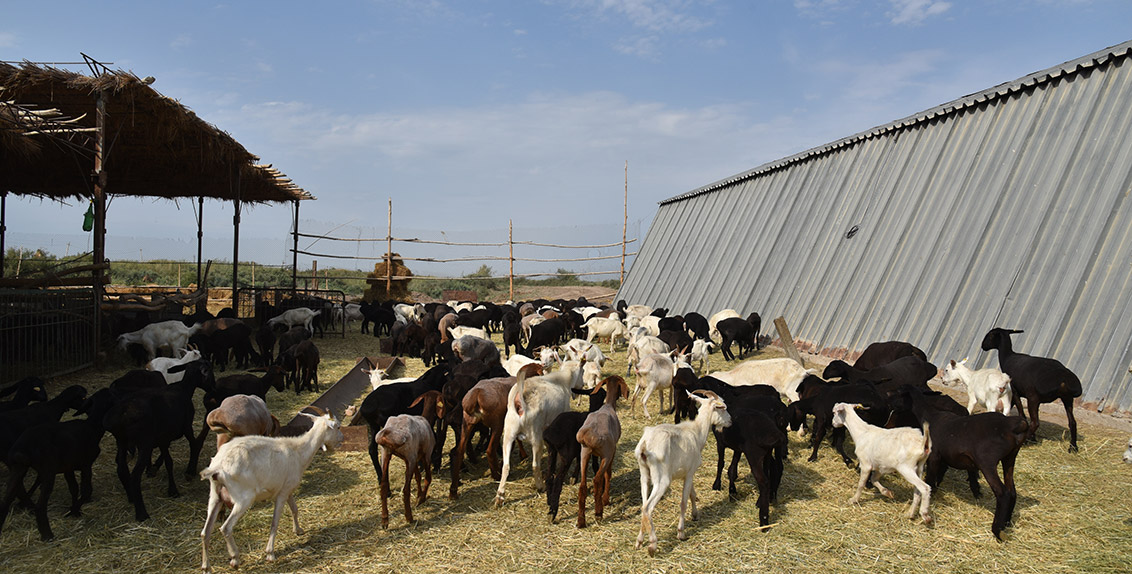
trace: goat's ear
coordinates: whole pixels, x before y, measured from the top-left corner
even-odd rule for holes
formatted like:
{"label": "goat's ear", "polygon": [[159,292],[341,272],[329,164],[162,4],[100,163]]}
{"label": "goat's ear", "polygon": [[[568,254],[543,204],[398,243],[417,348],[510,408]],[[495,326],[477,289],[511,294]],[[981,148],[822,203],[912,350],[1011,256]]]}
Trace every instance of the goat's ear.
{"label": "goat's ear", "polygon": [[956,363],[954,360],[950,360],[949,362],[951,367],[956,367]]}

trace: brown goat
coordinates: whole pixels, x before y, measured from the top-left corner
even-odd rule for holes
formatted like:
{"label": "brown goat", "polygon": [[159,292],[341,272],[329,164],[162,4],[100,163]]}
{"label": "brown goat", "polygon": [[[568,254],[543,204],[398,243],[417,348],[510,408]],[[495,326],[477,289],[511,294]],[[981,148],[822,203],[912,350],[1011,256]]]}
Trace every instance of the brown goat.
{"label": "brown goat", "polygon": [[[453,500],[457,499],[461,468],[473,430],[479,425],[486,426],[490,431],[487,455],[492,478],[497,481],[501,475],[501,464],[497,453],[507,411],[507,398],[511,389],[517,381],[516,377],[484,379],[480,381],[466,393],[462,401],[463,417],[459,444],[451,456],[450,464],[452,475],[449,498]],[[520,372],[526,371],[527,376],[538,376],[543,372],[540,364],[530,364],[521,368]]]}
{"label": "brown goat", "polygon": [[270,412],[263,399],[254,395],[239,394],[227,397],[221,402],[219,407],[209,412],[206,418],[206,426],[217,433],[217,449],[233,437],[251,435],[274,436],[280,427],[279,421]]}
{"label": "brown goat", "polygon": [[[429,461],[436,442],[433,426],[443,412],[443,401],[439,391],[428,391],[417,398],[409,407],[422,403],[422,415],[399,415],[388,418],[384,426],[376,435],[374,439],[382,451],[381,478],[382,527],[387,529],[389,520],[388,503],[390,491],[389,467],[392,455],[400,458],[406,462],[405,484],[402,492],[406,521],[413,524],[410,489],[413,477],[417,480],[417,503],[418,507],[427,497],[427,492],[432,479]],[[425,479],[422,484],[421,467],[425,469]]]}
{"label": "brown goat", "polygon": [[601,380],[594,390],[594,394],[600,389],[608,386],[605,404],[598,410],[589,414],[575,436],[581,447],[580,461],[577,528],[586,528],[585,511],[587,492],[587,467],[590,456],[595,454],[601,459],[593,480],[595,518],[600,521],[603,517],[604,506],[609,504],[613,461],[616,454],[616,447],[621,435],[621,427],[616,411],[616,403],[618,399],[628,396],[628,388],[622,377],[614,375]]}

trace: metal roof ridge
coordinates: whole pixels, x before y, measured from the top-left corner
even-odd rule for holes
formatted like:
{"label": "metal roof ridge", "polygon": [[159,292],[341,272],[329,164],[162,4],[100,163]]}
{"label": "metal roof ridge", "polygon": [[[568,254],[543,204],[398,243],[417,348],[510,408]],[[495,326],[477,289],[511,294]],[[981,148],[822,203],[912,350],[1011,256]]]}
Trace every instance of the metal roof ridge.
{"label": "metal roof ridge", "polygon": [[1109,63],[1118,57],[1127,57],[1132,51],[1132,39],[1072,60],[961,97],[925,110],[789,156],[768,162],[751,169],[658,202],[658,206],[672,203],[714,191],[727,186],[840,148],[893,131],[913,126],[940,117],[959,113],[970,107],[1007,96],[1057,79],[1066,75],[1080,73],[1085,70]]}

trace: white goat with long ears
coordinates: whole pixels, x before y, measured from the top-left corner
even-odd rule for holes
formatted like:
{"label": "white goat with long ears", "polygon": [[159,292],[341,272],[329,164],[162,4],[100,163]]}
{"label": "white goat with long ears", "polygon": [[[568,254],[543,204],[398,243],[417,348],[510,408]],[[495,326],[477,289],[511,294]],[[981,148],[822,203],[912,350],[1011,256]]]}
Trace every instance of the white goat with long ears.
{"label": "white goat with long ears", "polygon": [[496,507],[502,506],[505,496],[505,487],[510,469],[511,450],[515,440],[522,436],[530,448],[532,467],[536,489],[541,492],[546,488],[540,462],[543,446],[543,434],[547,426],[561,413],[569,410],[574,389],[582,388],[582,377],[585,359],[581,361],[565,361],[559,370],[546,375],[528,378],[526,368],[520,371],[516,383],[510,390],[506,404],[507,408],[502,436],[503,462],[501,477],[495,500]]}
{"label": "white goat with long ears", "polygon": [[847,428],[854,441],[860,467],[860,476],[855,494],[848,502],[856,505],[872,474],[871,482],[885,497],[894,498],[894,494],[879,482],[879,477],[896,471],[916,489],[905,517],[913,519],[918,505],[920,516],[926,524],[931,524],[933,519],[929,512],[931,488],[921,477],[931,449],[931,441],[928,422],[924,422],[922,434],[918,429],[903,427],[889,429],[870,425],[860,418],[854,410],[859,406],[846,403],[837,403],[833,408],[832,426]]}
{"label": "white goat with long ears", "polygon": [[1002,411],[1004,415],[1008,416],[1012,415],[1012,391],[1010,377],[998,369],[988,368],[977,370],[973,370],[966,366],[967,358],[957,363],[953,359],[944,367],[942,379],[945,384],[957,382],[962,382],[966,387],[968,395],[968,412],[973,414],[976,404],[982,404],[988,412]]}
{"label": "white goat with long ears", "polygon": [[313,321],[315,317],[319,315],[321,311],[302,307],[285,310],[280,315],[268,320],[268,325],[273,326],[281,324],[291,327],[302,325],[309,331],[313,333]]}
{"label": "white goat with long ears", "polygon": [[198,323],[191,327],[186,327],[180,320],[169,320],[150,324],[136,331],[119,335],[117,341],[120,349],[125,350],[131,344],[140,344],[146,351],[148,360],[154,359],[159,348],[167,348],[176,356],[187,348],[188,339],[200,329],[202,324]]}
{"label": "white goat with long ears", "polygon": [[[293,493],[299,485],[302,475],[319,449],[336,448],[344,440],[338,422],[331,413],[315,416],[303,413],[312,420],[312,428],[299,437],[277,437],[247,436],[234,438],[220,447],[207,468],[201,472],[201,478],[210,482],[210,491],[207,517],[202,533],[202,570],[206,573],[211,571],[208,555],[208,543],[222,506],[230,501],[232,505],[231,513],[221,526],[230,558],[229,564],[236,569],[239,565],[239,549],[233,537],[234,525],[256,501],[274,500],[274,511],[266,551],[266,560],[275,561],[274,542],[283,505],[288,504],[292,515],[296,535],[302,535],[303,531],[298,522],[297,509]],[[228,496],[222,496],[222,488]]]}
{"label": "white goat with long ears", "polygon": [[675,424],[663,424],[644,428],[640,439],[635,449],[635,455],[639,465],[642,502],[642,522],[635,546],[640,549],[648,530],[648,551],[651,557],[657,551],[657,539],[655,526],[652,521],[652,513],[673,479],[684,478],[677,529],[679,540],[686,540],[685,525],[685,512],[688,501],[692,503],[692,519],[697,520],[699,515],[693,483],[694,474],[702,463],[702,451],[712,427],[723,428],[731,425],[731,419],[723,400],[710,391],[696,391],[697,397],[689,392],[689,396],[697,405],[697,414],[694,419]]}

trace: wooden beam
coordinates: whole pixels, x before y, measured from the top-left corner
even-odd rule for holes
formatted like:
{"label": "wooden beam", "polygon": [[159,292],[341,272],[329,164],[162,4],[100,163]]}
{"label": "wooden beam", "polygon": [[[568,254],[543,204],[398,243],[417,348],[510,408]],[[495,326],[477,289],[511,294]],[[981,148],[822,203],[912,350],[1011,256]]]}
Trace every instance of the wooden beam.
{"label": "wooden beam", "polygon": [[788,357],[796,361],[804,367],[804,362],[794,344],[793,338],[787,325],[784,317],[780,316],[774,320],[774,324],[778,333],[782,346]]}

